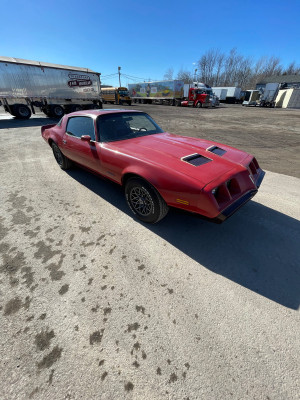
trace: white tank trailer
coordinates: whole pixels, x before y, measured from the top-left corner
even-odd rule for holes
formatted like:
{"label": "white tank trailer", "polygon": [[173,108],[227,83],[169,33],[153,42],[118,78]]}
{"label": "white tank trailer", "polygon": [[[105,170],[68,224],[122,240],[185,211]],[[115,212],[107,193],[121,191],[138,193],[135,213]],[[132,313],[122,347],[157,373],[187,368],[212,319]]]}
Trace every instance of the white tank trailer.
{"label": "white tank trailer", "polygon": [[5,111],[18,118],[23,119],[28,119],[38,108],[48,116],[54,118],[60,118],[64,113],[68,113],[82,109],[87,109],[102,108],[102,101],[100,89],[100,74],[89,69],[54,64],[8,57],[0,57],[0,105],[4,107]]}

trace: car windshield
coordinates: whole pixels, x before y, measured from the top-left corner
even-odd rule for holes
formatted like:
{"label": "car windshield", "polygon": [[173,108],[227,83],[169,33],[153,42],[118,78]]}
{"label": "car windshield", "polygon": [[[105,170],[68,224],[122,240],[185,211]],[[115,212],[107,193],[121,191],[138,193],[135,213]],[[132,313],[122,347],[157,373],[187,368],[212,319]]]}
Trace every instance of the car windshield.
{"label": "car windshield", "polygon": [[129,94],[129,92],[125,90],[120,90],[118,91],[121,96],[128,96]]}
{"label": "car windshield", "polygon": [[120,113],[112,113],[101,115],[97,118],[97,128],[101,142],[110,142],[117,141],[155,134],[164,132],[154,121],[150,116],[144,113],[126,112]]}

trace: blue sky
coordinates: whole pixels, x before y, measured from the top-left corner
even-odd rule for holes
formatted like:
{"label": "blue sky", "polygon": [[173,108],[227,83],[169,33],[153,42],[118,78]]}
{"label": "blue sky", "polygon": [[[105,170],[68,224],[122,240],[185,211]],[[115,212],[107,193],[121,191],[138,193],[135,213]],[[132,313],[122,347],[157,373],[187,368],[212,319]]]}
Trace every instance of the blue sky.
{"label": "blue sky", "polygon": [[[300,30],[299,26],[300,0],[226,0],[200,1],[188,0],[184,1],[172,0],[116,0],[112,1],[92,0],[86,1],[52,0],[47,3],[42,1],[0,0],[1,19],[0,30],[0,55],[89,68],[101,73],[105,84],[117,84],[118,78],[104,78],[105,75],[117,73],[118,66],[122,66],[121,73],[145,79],[161,80],[167,69],[172,67],[176,75],[181,68],[192,72],[195,68],[194,64],[205,51],[214,48],[226,53],[235,47],[239,53],[256,60],[262,56],[279,56],[284,67],[294,60],[300,66]],[[123,76],[122,85],[132,82]]]}

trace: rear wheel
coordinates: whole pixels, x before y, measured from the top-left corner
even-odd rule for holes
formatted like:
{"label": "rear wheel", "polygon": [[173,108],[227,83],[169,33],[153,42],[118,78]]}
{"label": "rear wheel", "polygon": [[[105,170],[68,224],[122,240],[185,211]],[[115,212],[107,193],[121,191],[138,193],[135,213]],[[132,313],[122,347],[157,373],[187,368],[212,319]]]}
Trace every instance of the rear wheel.
{"label": "rear wheel", "polygon": [[125,194],[127,202],[131,210],[135,215],[139,219],[144,222],[151,223],[155,223],[165,217],[168,211],[168,207],[167,205],[156,189],[147,182],[140,178],[131,178],[126,182],[125,189]]}
{"label": "rear wheel", "polygon": [[54,156],[57,162],[61,169],[65,170],[70,168],[72,166],[72,162],[67,158],[63,155],[56,143],[52,143],[52,148]]}
{"label": "rear wheel", "polygon": [[29,107],[25,105],[21,104],[18,104],[13,106],[13,115],[14,115],[19,119],[29,119],[31,116],[31,111]]}
{"label": "rear wheel", "polygon": [[59,105],[52,105],[50,109],[51,109],[51,115],[53,118],[57,118],[57,119],[61,118],[64,114],[64,109]]}

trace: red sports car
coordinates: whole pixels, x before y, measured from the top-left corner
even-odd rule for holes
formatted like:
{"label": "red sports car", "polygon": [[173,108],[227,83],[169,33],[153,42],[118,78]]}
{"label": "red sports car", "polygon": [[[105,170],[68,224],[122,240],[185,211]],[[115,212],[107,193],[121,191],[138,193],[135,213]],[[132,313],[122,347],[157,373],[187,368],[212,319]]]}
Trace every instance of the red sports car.
{"label": "red sports car", "polygon": [[215,222],[222,222],[255,195],[264,175],[255,158],[247,153],[225,145],[201,139],[175,135],[163,131],[148,114],[138,111],[109,109],[80,111],[65,115],[57,125],[48,125],[41,128],[43,138],[52,148],[56,161],[62,169],[68,169],[74,163],[81,165],[124,186],[127,203],[136,217],[145,222],[156,223],[167,214],[169,206],[186,210],[198,214]]}

